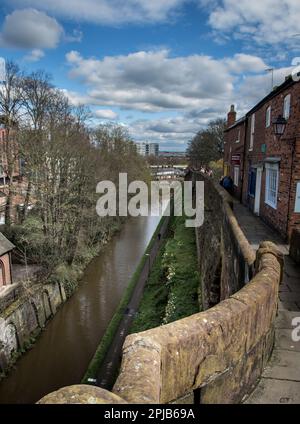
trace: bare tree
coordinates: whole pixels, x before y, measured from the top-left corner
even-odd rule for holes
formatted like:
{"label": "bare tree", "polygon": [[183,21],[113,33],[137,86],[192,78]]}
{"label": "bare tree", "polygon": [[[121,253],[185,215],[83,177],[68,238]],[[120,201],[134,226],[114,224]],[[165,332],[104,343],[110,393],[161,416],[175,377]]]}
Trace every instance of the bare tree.
{"label": "bare tree", "polygon": [[189,142],[187,152],[190,162],[194,167],[208,166],[210,162],[219,160],[222,156],[223,152],[224,135],[225,125],[225,120],[220,119],[210,122],[207,128],[198,132],[194,138]]}
{"label": "bare tree", "polygon": [[41,148],[40,144],[43,142],[44,134],[46,127],[47,119],[53,98],[53,88],[50,83],[51,77],[43,71],[38,71],[32,73],[22,79],[22,88],[21,93],[25,116],[23,127],[21,145],[22,149],[20,153],[24,157],[26,157],[26,165],[24,170],[27,182],[27,186],[21,222],[23,222],[27,214],[32,188],[32,181],[36,164],[39,158]]}

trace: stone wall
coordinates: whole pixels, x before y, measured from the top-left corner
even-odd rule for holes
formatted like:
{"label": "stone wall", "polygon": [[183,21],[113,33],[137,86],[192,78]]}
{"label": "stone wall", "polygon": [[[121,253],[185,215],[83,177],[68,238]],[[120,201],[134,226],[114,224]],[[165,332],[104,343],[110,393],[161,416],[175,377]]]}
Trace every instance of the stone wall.
{"label": "stone wall", "polygon": [[[121,371],[113,389],[115,397],[99,388],[93,388],[93,402],[99,403],[122,402],[155,404],[178,403],[193,403],[200,400],[202,404],[223,403],[239,403],[252,389],[263,370],[271,354],[274,340],[274,326],[278,303],[278,291],[282,273],[282,257],[274,244],[268,242],[262,243],[255,257],[255,255],[238,225],[231,208],[231,198],[220,188],[208,183],[206,189],[206,212],[205,227],[197,231],[199,254],[199,263],[204,291],[208,297],[207,307],[218,300],[214,295],[219,293],[220,303],[203,312],[170,324],[141,333],[128,336],[123,347]],[[77,403],[88,403],[89,386],[73,386],[48,395],[39,403],[72,403],[75,398]],[[200,178],[197,174],[194,179]]]}
{"label": "stone wall", "polygon": [[54,315],[61,304],[67,299],[62,285],[58,284],[35,284],[25,289],[21,284],[10,286],[5,292],[1,292],[0,303],[0,372],[4,371],[11,365],[13,360],[18,356],[18,352],[28,345],[31,337],[36,336],[39,331],[43,328],[48,320]]}
{"label": "stone wall", "polygon": [[204,225],[196,230],[196,234],[199,263],[199,269],[201,281],[202,304],[205,310],[211,307],[235,293],[251,280],[254,272],[255,253],[249,244],[244,234],[241,230],[235,217],[232,208],[232,198],[222,187],[199,174],[193,173],[193,181],[205,181],[205,214]]}

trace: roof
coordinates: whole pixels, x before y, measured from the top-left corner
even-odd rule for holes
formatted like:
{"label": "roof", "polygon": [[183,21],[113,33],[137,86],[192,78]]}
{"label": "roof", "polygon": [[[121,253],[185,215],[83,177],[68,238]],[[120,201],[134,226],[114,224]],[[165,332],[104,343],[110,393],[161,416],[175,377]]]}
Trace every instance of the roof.
{"label": "roof", "polygon": [[226,132],[245,122],[246,118],[246,116],[243,117],[238,120],[232,125],[229,127],[225,129],[225,133]]}
{"label": "roof", "polygon": [[255,112],[261,108],[264,104],[268,102],[279,94],[283,91],[297,83],[298,82],[293,80],[292,76],[290,76],[286,78],[286,79],[282,84],[275,88],[249,111],[244,117],[235,122],[232,126],[228,127],[225,131],[226,132],[234,128],[242,123],[250,116]]}
{"label": "roof", "polygon": [[250,116],[259,109],[266,103],[275,97],[281,92],[292,86],[298,82],[293,80],[292,76],[290,76],[286,78],[286,79],[282,84],[275,88],[265,97],[250,110],[246,115],[246,118]]}
{"label": "roof", "polygon": [[0,256],[1,256],[14,249],[15,247],[0,231]]}

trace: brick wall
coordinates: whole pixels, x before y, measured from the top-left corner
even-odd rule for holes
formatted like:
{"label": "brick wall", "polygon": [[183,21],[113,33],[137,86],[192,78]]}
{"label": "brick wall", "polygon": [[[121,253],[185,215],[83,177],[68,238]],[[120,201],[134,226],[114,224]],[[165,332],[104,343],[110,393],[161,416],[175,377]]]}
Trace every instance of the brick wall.
{"label": "brick wall", "polygon": [[[224,163],[227,167],[227,175],[230,175],[234,182],[234,170],[235,166],[239,168],[239,174],[238,185],[234,185],[233,191],[236,198],[240,199],[242,194],[243,174],[244,149],[245,129],[245,122],[236,125],[231,129],[225,133],[224,156]],[[232,161],[233,157],[239,157],[240,159],[239,163]]]}
{"label": "brick wall", "polygon": [[1,260],[2,264],[0,268],[0,287],[5,285],[9,285],[12,283],[11,274],[10,259],[10,255],[11,254],[7,253],[6,254],[0,257],[0,262]]}

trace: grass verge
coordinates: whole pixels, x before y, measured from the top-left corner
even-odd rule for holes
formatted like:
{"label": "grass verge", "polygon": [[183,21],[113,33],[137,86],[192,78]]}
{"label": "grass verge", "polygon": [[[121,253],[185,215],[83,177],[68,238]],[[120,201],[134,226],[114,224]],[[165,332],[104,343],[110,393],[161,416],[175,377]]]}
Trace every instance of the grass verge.
{"label": "grass verge", "polygon": [[199,312],[199,303],[198,299],[199,279],[197,260],[197,252],[195,234],[194,228],[185,228],[185,217],[173,218],[170,226],[171,234],[157,257],[150,274],[139,309],[138,313],[129,332],[134,333],[143,331],[160,326],[194,314]]}

